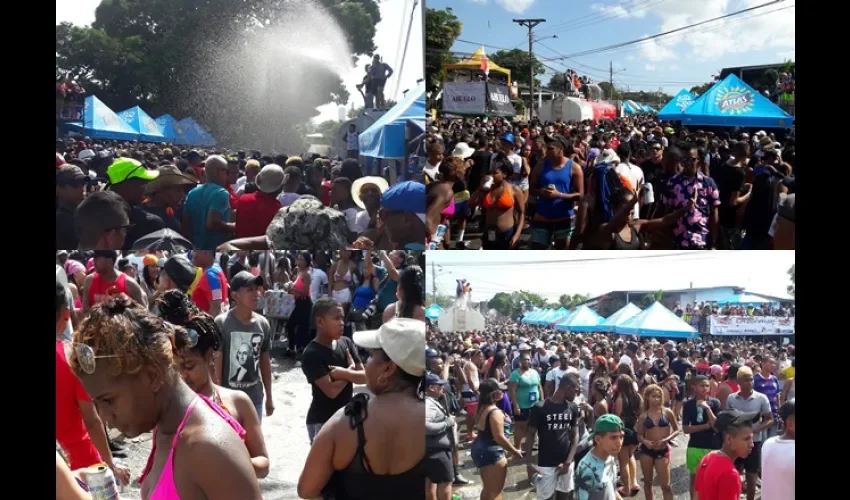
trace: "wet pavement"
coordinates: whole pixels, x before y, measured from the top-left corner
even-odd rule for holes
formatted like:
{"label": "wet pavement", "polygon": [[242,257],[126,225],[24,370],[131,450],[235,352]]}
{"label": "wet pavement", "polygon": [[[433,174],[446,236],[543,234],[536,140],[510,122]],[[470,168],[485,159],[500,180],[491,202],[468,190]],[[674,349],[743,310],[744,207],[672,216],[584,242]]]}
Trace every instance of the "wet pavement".
{"label": "wet pavement", "polygon": [[[259,481],[264,500],[290,500],[297,499],[297,482],[310,447],[305,424],[306,415],[312,400],[311,389],[300,368],[300,364],[291,358],[273,358],[272,362],[275,411],[271,417],[264,416],[262,426],[271,464],[269,476]],[[125,459],[118,459],[119,463],[130,468],[133,485],[127,487],[121,495],[121,500],[140,500],[138,478],[144,467],[151,448],[151,434],[146,434],[132,440],[122,441],[129,456]]]}

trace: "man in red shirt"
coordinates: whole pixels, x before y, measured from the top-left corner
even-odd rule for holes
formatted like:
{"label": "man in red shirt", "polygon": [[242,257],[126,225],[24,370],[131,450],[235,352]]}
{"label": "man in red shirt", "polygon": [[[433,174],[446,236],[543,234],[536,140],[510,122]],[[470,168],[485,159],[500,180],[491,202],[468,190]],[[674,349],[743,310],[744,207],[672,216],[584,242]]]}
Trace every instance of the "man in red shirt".
{"label": "man in red shirt", "polygon": [[57,280],[55,297],[56,319],[56,338],[55,342],[56,364],[55,372],[56,412],[56,439],[65,453],[72,470],[86,468],[99,463],[103,463],[112,468],[116,475],[124,484],[128,484],[130,474],[128,469],[115,466],[109,447],[105,429],[93,403],[77,377],[73,374],[67,361],[65,350],[66,344],[61,338],[71,317],[65,286]]}
{"label": "man in red shirt", "polygon": [[740,477],[734,463],[737,458],[746,458],[754,448],[753,433],[753,421],[760,416],[757,412],[745,413],[738,410],[728,410],[718,413],[715,422],[715,429],[722,435],[722,446],[720,450],[709,453],[701,461],[697,469],[694,487],[699,500],[738,500],[742,490],[742,485]]}
{"label": "man in red shirt", "polygon": [[147,306],[147,297],[136,280],[115,268],[115,262],[118,252],[111,250],[94,250],[94,272],[85,278],[82,296],[83,312],[88,313],[92,307],[106,300],[111,296],[121,293],[127,294],[132,299],[138,303]]}
{"label": "man in red shirt", "polygon": [[201,277],[193,287],[191,294],[191,300],[203,311],[215,317],[222,313],[227,312],[229,303],[227,299],[229,295],[228,282],[224,273],[220,267],[215,265],[215,252],[210,250],[194,250],[192,256],[195,265],[201,269]]}
{"label": "man in red shirt", "polygon": [[283,169],[274,163],[264,166],[254,180],[258,190],[254,192],[245,194],[239,199],[239,209],[236,213],[236,238],[264,236],[267,228],[282,205],[277,199],[282,190],[285,183],[285,177]]}

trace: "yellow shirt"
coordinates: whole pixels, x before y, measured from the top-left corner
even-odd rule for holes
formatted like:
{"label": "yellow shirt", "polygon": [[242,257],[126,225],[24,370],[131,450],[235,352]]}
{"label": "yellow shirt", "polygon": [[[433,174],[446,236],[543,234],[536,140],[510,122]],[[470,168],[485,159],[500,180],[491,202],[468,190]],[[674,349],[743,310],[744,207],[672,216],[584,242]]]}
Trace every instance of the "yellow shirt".
{"label": "yellow shirt", "polygon": [[795,377],[795,368],[796,367],[792,366],[785,369],[781,372],[782,378],[782,380],[787,380],[791,378]]}

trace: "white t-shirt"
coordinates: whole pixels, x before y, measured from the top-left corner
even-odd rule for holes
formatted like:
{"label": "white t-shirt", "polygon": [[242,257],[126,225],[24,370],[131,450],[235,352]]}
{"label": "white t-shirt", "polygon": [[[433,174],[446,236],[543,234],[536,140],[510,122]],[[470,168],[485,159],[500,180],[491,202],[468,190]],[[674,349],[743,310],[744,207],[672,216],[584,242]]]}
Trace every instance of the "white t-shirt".
{"label": "white t-shirt", "polygon": [[[311,268],[311,299],[315,301],[323,296],[327,295],[328,278],[326,273],[322,270],[317,268]],[[323,290],[326,293],[322,293]]]}
{"label": "white t-shirt", "polygon": [[356,216],[355,223],[357,227],[357,234],[360,234],[366,231],[368,228],[371,218],[367,210],[360,210]]}
{"label": "white t-shirt", "polygon": [[[620,162],[615,168],[616,173],[628,179],[632,185],[633,188],[637,190],[640,185],[644,184],[644,175],[641,168],[633,164],[626,162]],[[633,217],[635,220],[639,219],[639,209],[640,203],[635,203],[633,211]]]}
{"label": "white t-shirt", "polygon": [[589,389],[589,376],[592,372],[588,369],[583,367],[579,370],[579,374],[582,382],[582,394],[590,394]]}
{"label": "white t-shirt", "polygon": [[762,484],[761,491],[762,498],[773,500],[795,500],[795,440],[786,440],[776,436],[766,440],[762,445],[761,456]]}
{"label": "white t-shirt", "polygon": [[555,368],[546,373],[546,381],[550,381],[554,382],[554,391],[557,391],[560,383],[563,376],[572,373],[578,374],[580,375],[578,370],[571,366],[569,366],[564,370],[560,368]]}
{"label": "white t-shirt", "polygon": [[360,234],[359,226],[357,222],[357,216],[362,211],[357,208],[348,208],[342,211],[345,217],[346,222],[349,230],[356,234]]}
{"label": "white t-shirt", "polygon": [[423,172],[428,175],[432,179],[437,179],[441,162],[439,162],[435,165],[432,165],[427,161],[424,168],[423,166]]}

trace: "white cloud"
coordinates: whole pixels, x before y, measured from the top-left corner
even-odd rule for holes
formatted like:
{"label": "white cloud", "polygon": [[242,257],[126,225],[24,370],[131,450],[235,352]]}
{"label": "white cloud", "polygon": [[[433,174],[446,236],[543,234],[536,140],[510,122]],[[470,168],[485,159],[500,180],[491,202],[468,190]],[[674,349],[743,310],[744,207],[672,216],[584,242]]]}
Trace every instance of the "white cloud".
{"label": "white cloud", "polygon": [[56,2],[56,23],[69,22],[79,26],[90,25],[95,19],[95,10],[102,0],[65,0]]}
{"label": "white cloud", "polygon": [[531,7],[535,0],[496,0],[496,3],[503,7],[506,11],[518,14],[521,14]]}
{"label": "white cloud", "polygon": [[[782,3],[693,28],[686,31],[641,44],[641,56],[652,61],[670,60],[677,57],[702,61],[715,61],[727,54],[742,53],[773,49],[779,54],[791,52],[795,49],[795,17],[796,11]],[[697,1],[667,1],[662,8],[653,9],[652,13],[662,20],[657,32],[663,32],[759,5],[764,4],[766,0],[701,0]]]}
{"label": "white cloud", "polygon": [[[596,3],[591,5],[592,10],[599,13],[604,14],[605,21],[611,19],[644,18],[647,14],[647,10],[645,7],[641,8],[635,8],[646,2],[640,2],[636,3],[632,0],[617,0],[621,5],[617,5],[609,4],[605,5]],[[594,22],[598,20],[601,22],[601,18],[594,18]],[[622,4],[632,3],[632,6]]]}
{"label": "white cloud", "polygon": [[679,66],[675,64],[672,64],[668,66],[668,69],[671,71],[675,71],[679,69]]}
{"label": "white cloud", "polygon": [[655,65],[647,63],[646,65],[645,63],[644,70],[647,71],[654,71],[658,68]]}
{"label": "white cloud", "polygon": [[783,60],[783,61],[788,60],[796,61],[795,53],[795,49],[791,49],[791,50],[780,52],[776,54]]}

